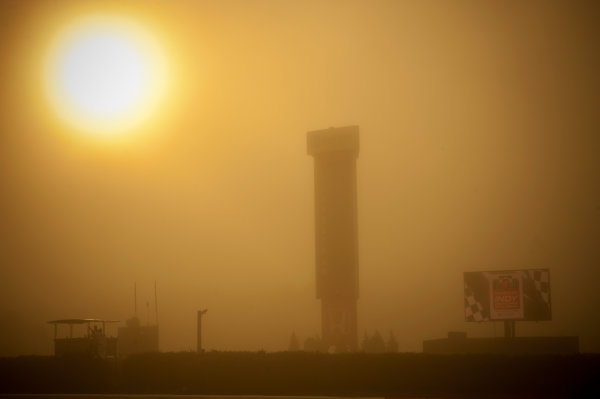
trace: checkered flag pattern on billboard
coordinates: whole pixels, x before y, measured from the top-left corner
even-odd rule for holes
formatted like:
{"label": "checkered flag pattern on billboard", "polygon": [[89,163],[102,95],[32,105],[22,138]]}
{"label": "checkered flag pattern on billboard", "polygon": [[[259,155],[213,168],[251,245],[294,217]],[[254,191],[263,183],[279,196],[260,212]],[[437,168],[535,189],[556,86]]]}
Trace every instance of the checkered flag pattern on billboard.
{"label": "checkered flag pattern on billboard", "polygon": [[[513,319],[536,321],[548,321],[552,319],[550,288],[550,269],[522,269],[520,270],[497,270],[477,272],[464,272],[464,297],[465,321],[483,321],[508,319],[512,317],[499,317],[495,305],[497,301],[510,300],[515,297],[520,310],[518,314],[511,314]],[[497,289],[495,285],[498,279],[508,275],[514,276],[513,280],[519,282],[512,291],[507,294],[506,290]]]}
{"label": "checkered flag pattern on billboard", "polygon": [[472,291],[469,287],[465,287],[465,317],[466,321],[483,321],[488,320],[484,313],[483,307],[475,298]]}
{"label": "checkered flag pattern on billboard", "polygon": [[550,289],[549,284],[549,270],[528,270],[529,277],[534,283],[535,288],[540,294],[545,303],[549,305],[549,293]]}

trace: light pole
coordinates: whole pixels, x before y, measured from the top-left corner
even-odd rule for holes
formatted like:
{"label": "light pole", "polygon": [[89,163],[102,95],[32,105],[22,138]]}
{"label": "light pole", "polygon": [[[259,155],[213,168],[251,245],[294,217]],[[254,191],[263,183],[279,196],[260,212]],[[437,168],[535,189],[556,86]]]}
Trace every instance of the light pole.
{"label": "light pole", "polygon": [[202,329],[201,330],[202,324],[202,316],[207,313],[207,309],[203,309],[205,310],[199,310],[197,313],[197,352],[200,353],[202,352],[202,337],[201,333]]}

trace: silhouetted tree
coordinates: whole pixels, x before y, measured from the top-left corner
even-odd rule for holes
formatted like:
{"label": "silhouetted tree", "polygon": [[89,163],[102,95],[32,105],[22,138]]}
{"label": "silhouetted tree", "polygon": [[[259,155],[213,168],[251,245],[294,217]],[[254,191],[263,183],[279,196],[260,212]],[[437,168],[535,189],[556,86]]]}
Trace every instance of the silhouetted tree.
{"label": "silhouetted tree", "polygon": [[372,344],[372,352],[375,353],[382,353],[386,351],[386,347],[385,342],[381,335],[378,331],[376,331],[372,339],[371,346]]}
{"label": "silhouetted tree", "polygon": [[293,332],[290,339],[289,346],[289,351],[299,351],[300,349],[299,341],[297,337],[294,332]]}
{"label": "silhouetted tree", "polygon": [[371,338],[365,332],[365,337],[363,340],[363,350],[368,353],[382,353],[386,351],[386,346],[385,342],[377,330]]}
{"label": "silhouetted tree", "polygon": [[387,345],[387,351],[390,352],[398,352],[398,343],[392,331],[390,329],[390,333]]}
{"label": "silhouetted tree", "polygon": [[317,344],[315,338],[309,337],[304,342],[304,350],[307,351],[312,352],[316,352],[317,350]]}
{"label": "silhouetted tree", "polygon": [[361,344],[361,349],[366,352],[368,352],[369,340],[369,338],[367,332],[365,331]]}
{"label": "silhouetted tree", "polygon": [[326,352],[328,348],[325,348],[323,342],[319,336],[317,336],[313,338],[307,338],[304,343],[304,349],[305,351],[316,352]]}

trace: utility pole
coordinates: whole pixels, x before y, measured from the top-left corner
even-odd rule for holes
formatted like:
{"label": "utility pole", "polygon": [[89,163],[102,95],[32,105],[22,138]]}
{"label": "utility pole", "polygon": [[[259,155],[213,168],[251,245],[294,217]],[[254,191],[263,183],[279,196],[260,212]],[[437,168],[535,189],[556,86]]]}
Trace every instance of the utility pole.
{"label": "utility pole", "polygon": [[197,352],[200,353],[202,352],[202,334],[201,336],[202,328],[202,316],[207,313],[207,309],[203,309],[205,310],[199,310],[197,313]]}

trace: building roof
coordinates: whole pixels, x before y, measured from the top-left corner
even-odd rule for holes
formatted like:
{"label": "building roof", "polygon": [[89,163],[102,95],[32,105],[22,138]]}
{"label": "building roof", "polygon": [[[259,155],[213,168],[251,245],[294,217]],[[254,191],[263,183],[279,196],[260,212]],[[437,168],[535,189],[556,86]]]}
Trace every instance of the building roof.
{"label": "building roof", "polygon": [[86,318],[84,319],[62,319],[58,320],[48,321],[49,324],[81,324],[94,322],[111,323],[116,323],[120,321],[116,320],[110,320],[91,318]]}

